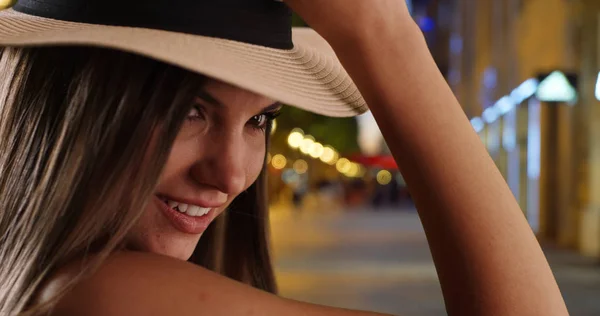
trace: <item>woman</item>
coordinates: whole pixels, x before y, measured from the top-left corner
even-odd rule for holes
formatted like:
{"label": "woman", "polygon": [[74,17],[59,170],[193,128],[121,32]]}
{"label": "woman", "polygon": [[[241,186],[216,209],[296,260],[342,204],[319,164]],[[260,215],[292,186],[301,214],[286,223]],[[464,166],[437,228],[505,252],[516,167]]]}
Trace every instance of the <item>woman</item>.
{"label": "woman", "polygon": [[[0,151],[1,213],[0,265],[0,313],[10,315],[28,312],[67,315],[376,315],[306,304],[277,297],[268,257],[262,189],[262,175],[270,120],[277,114],[279,100],[323,114],[340,116],[363,111],[365,102],[332,59],[316,56],[313,51],[290,47],[287,16],[281,2],[231,0],[219,7],[207,1],[159,1],[137,7],[124,0],[114,7],[109,1],[22,0],[13,10],[0,13],[0,44],[5,46],[0,63]],[[440,279],[449,315],[567,315],[565,305],[542,252],[510,192],[436,67],[419,31],[410,18],[404,1],[290,0],[285,1],[329,42],[370,106],[408,184],[420,213]],[[102,46],[112,50],[75,46]]]}

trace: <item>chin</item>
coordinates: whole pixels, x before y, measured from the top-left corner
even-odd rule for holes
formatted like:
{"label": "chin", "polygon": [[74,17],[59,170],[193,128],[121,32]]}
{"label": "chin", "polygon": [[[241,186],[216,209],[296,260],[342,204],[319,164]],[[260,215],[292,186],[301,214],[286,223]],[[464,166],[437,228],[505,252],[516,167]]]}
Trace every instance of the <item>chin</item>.
{"label": "chin", "polygon": [[182,249],[174,248],[170,248],[168,249],[164,249],[156,251],[152,251],[152,253],[154,253],[166,256],[184,261],[187,261],[192,256],[194,249],[194,248],[188,249],[184,248]]}
{"label": "chin", "polygon": [[198,238],[193,238],[193,240],[185,240],[173,241],[166,244],[160,249],[163,252],[160,254],[186,261],[191,257],[196,247],[201,236],[196,237]]}
{"label": "chin", "polygon": [[182,232],[173,227],[163,214],[150,206],[135,225],[134,225],[126,238],[126,243],[129,249],[166,256],[186,261],[191,257],[203,233],[195,234],[191,234]]}
{"label": "chin", "polygon": [[151,237],[147,236],[141,240],[138,238],[137,242],[133,242],[134,249],[137,249],[141,251],[170,257],[181,260],[186,261],[191,257],[201,236],[172,236],[156,235]]}

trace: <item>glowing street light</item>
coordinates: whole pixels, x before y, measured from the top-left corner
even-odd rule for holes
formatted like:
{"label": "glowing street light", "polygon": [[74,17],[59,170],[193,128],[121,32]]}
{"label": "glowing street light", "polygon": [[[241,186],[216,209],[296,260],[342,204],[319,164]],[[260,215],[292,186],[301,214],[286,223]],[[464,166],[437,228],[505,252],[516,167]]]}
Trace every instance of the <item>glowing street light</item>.
{"label": "glowing street light", "polygon": [[305,154],[310,154],[310,153],[312,150],[314,143],[315,145],[315,141],[314,137],[308,135],[304,137],[299,147],[301,152]]}
{"label": "glowing street light", "polygon": [[377,181],[380,185],[385,185],[389,184],[392,180],[392,175],[389,171],[385,170],[382,170],[378,172],[376,177]]}
{"label": "glowing street light", "polygon": [[325,146],[322,153],[319,158],[323,162],[332,165],[336,163],[338,154],[336,153],[334,149],[329,146]]}
{"label": "glowing street light", "polygon": [[359,165],[355,163],[351,163],[350,166],[349,170],[344,174],[349,177],[356,177],[358,176],[360,171],[360,167]]}
{"label": "glowing street light", "polygon": [[323,145],[317,142],[315,143],[314,143],[310,152],[310,156],[314,158],[318,158],[323,154],[324,150],[324,149]]}
{"label": "glowing street light", "polygon": [[338,160],[336,164],[336,169],[341,173],[346,174],[351,168],[351,164],[352,164],[349,160],[345,158],[342,158]]}
{"label": "glowing street light", "polygon": [[277,122],[278,121],[274,120],[273,119],[271,129],[271,133],[269,134],[273,135],[275,132],[277,128]]}
{"label": "glowing street light", "polygon": [[600,74],[599,72],[596,84],[595,95],[596,99],[599,100],[600,100]]}
{"label": "glowing street light", "polygon": [[474,117],[476,118],[471,119],[471,124],[477,133],[479,133],[484,129],[485,125],[484,121],[479,117]]}
{"label": "glowing street light", "polygon": [[308,168],[308,164],[305,160],[299,159],[294,162],[293,167],[294,171],[299,174],[303,174],[307,172]]}
{"label": "glowing street light", "polygon": [[271,158],[271,162],[272,164],[275,169],[280,170],[284,168],[287,164],[287,160],[283,155],[279,154],[276,155]]}
{"label": "glowing street light", "polygon": [[6,9],[10,7],[13,3],[13,0],[0,0],[0,10]]}
{"label": "glowing street light", "polygon": [[499,118],[500,114],[497,108],[493,106],[492,106],[485,109],[482,114],[482,117],[486,124],[491,124],[493,123]]}
{"label": "glowing street light", "polygon": [[293,148],[299,148],[301,145],[304,138],[304,134],[299,129],[295,129],[289,134],[288,139],[288,145]]}
{"label": "glowing street light", "polygon": [[569,81],[565,74],[559,71],[554,71],[540,82],[535,96],[541,101],[548,102],[564,102],[573,104],[577,102],[578,96],[576,89]]}

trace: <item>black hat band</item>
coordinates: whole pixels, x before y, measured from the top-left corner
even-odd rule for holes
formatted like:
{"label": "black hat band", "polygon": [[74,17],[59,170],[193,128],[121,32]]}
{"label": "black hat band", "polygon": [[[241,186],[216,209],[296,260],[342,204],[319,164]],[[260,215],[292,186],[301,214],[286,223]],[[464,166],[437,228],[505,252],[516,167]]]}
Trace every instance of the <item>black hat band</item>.
{"label": "black hat band", "polygon": [[287,6],[280,1],[270,0],[217,0],[211,1],[195,0],[147,0],[143,1],[113,0],[19,0],[13,9],[26,14],[66,21],[115,26],[138,27],[178,32],[232,40],[279,49],[289,49],[293,48],[291,32],[291,12]]}

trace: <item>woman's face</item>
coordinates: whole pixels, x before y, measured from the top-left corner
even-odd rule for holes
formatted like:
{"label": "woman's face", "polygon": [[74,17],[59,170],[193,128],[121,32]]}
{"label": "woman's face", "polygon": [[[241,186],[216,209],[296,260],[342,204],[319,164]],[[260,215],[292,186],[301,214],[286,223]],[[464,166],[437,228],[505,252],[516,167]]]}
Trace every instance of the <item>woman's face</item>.
{"label": "woman's face", "polygon": [[132,230],[128,238],[129,246],[134,249],[156,253],[187,260],[191,255],[202,234],[210,223],[227,208],[233,199],[255,182],[262,169],[266,150],[266,129],[269,122],[279,110],[280,106],[268,98],[216,81],[209,81],[198,95],[197,101],[191,109],[174,143],[153,198],[148,204],[141,218]]}

